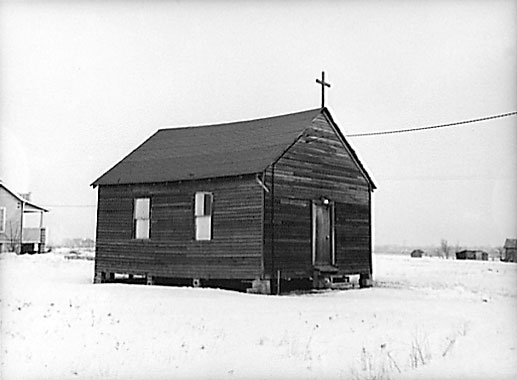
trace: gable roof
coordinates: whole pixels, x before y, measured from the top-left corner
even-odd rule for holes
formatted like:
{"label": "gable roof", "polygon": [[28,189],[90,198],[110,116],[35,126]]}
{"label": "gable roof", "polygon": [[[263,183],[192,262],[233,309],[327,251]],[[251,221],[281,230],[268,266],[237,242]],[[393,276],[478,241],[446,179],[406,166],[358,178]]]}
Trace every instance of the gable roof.
{"label": "gable roof", "polygon": [[[328,110],[319,108],[306,111],[266,118],[222,124],[190,127],[160,129],[148,139],[108,171],[92,183],[92,186],[137,183],[170,182],[184,180],[203,179],[256,173],[260,173],[277,160],[297,139],[319,114],[323,112],[333,122]],[[345,141],[347,147],[370,183],[375,188],[373,182],[364,169],[352,149]],[[345,140],[338,128],[336,128],[340,137]]]}
{"label": "gable roof", "polygon": [[350,154],[352,158],[370,185],[372,191],[377,188],[373,180],[363,165],[357,154],[345,137],[333,119],[332,116],[326,107],[322,108],[322,112],[327,118],[327,119],[338,135],[341,141]]}
{"label": "gable roof", "polygon": [[42,208],[44,207],[39,206],[32,202],[24,198],[14,191],[12,190],[0,179],[0,187],[4,188],[4,189],[19,201],[23,203],[24,203],[24,207],[28,207],[27,211],[31,212],[32,211],[39,211],[48,212],[48,209]]}

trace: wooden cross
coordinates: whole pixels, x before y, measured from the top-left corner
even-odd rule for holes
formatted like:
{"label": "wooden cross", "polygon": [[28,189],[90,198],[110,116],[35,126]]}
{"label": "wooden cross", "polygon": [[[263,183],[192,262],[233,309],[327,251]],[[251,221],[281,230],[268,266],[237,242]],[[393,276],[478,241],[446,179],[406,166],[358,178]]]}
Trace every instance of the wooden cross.
{"label": "wooden cross", "polygon": [[325,91],[324,93],[325,86],[330,88],[331,86],[329,83],[325,82],[325,73],[323,70],[322,75],[322,80],[316,79],[316,83],[321,84],[322,90],[322,109],[325,105]]}

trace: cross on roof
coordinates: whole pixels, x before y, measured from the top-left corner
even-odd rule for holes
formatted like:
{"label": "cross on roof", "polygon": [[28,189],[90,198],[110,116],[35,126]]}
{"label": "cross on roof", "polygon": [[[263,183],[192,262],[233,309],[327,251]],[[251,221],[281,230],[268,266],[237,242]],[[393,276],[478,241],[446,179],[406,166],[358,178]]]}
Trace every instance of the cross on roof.
{"label": "cross on roof", "polygon": [[322,109],[325,105],[325,94],[324,92],[325,86],[330,88],[331,86],[329,83],[325,82],[325,73],[323,70],[321,80],[320,79],[316,79],[317,84],[321,84],[322,90]]}

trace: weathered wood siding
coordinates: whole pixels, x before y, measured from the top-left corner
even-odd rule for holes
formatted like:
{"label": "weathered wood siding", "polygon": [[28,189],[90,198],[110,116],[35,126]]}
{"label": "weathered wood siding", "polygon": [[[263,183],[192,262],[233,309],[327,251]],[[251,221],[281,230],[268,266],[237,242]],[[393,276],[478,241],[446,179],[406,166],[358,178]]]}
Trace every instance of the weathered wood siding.
{"label": "weathered wood siding", "polygon": [[[325,197],[335,203],[335,237],[335,262],[342,274],[367,273],[371,272],[370,191],[368,182],[324,115],[320,114],[299,140],[290,147],[274,166],[266,170],[266,183],[271,190],[265,197],[264,232],[264,249],[266,274],[273,275],[280,268],[283,277],[306,277],[312,275],[312,211],[311,202]],[[274,249],[270,246],[273,238]]]}
{"label": "weathered wood siding", "polygon": [[370,234],[369,204],[336,203],[335,208],[335,221],[336,237],[335,241],[336,265],[345,273],[369,273],[369,269],[371,265]]}
{"label": "weathered wood siding", "polygon": [[[261,275],[263,242],[262,237],[263,204],[262,189],[256,181],[254,176],[224,178],[213,180],[201,180],[176,183],[99,186],[98,202],[96,256],[96,272],[137,273],[168,277],[199,278],[252,279]],[[194,236],[194,194],[199,191],[213,192],[212,241],[195,241]],[[133,219],[133,200],[139,197],[151,197],[151,235],[149,240],[132,239]]]}

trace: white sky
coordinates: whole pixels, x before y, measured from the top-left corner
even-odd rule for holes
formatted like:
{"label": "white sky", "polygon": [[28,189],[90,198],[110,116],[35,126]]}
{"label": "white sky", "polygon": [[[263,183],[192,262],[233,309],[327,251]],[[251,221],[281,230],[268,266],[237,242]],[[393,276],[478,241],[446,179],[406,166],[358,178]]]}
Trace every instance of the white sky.
{"label": "white sky", "polygon": [[[208,124],[282,114],[319,107],[321,90],[314,81],[324,69],[332,87],[327,93],[327,105],[345,134],[426,126],[492,115],[517,110],[517,3],[513,1],[365,1],[203,2],[119,1],[107,3],[92,1],[16,1],[0,3],[0,177],[21,191],[30,190],[41,205],[96,205],[96,192],[88,185],[158,129],[165,126]],[[438,244],[441,238],[463,245],[502,245],[506,237],[517,235],[517,117],[512,117],[454,128],[379,137],[349,138],[375,180],[375,241],[379,244]],[[95,232],[95,207],[52,207],[47,219],[54,242],[67,237],[93,237]]]}

